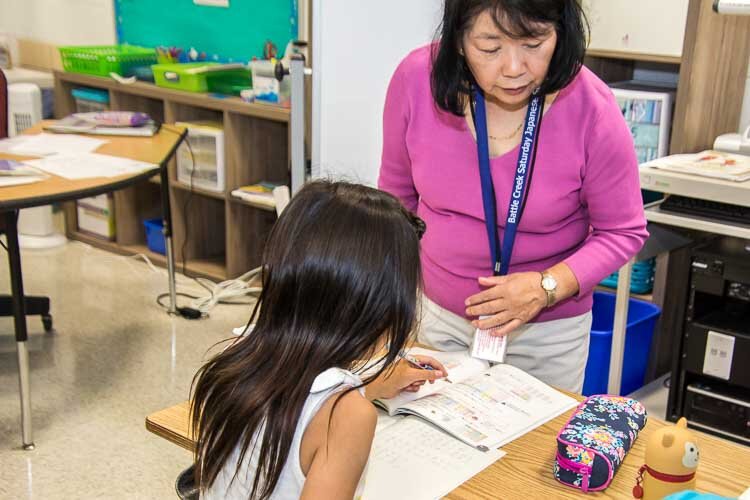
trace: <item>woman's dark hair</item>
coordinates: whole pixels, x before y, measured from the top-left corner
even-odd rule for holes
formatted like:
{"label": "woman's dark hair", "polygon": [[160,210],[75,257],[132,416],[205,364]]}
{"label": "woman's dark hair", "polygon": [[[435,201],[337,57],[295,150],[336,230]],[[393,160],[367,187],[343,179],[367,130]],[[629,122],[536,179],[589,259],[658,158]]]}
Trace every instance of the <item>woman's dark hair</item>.
{"label": "woman's dark hair", "polygon": [[547,75],[541,86],[542,93],[550,93],[562,89],[574,79],[583,64],[588,34],[588,24],[579,0],[445,0],[444,15],[437,33],[438,40],[433,49],[431,83],[433,98],[440,108],[459,116],[464,116],[466,97],[470,95],[473,78],[464,57],[460,52],[464,36],[478,16],[485,11],[490,12],[498,28],[506,35],[513,38],[528,38],[542,35],[537,23],[553,23],[557,34],[557,44],[551,60]]}
{"label": "woman's dark hair", "polygon": [[[202,490],[209,488],[225,465],[239,468],[246,454],[257,448],[260,454],[250,499],[267,499],[274,490],[290,451],[297,423],[315,377],[331,367],[359,370],[362,361],[377,357],[385,361],[379,370],[362,381],[364,386],[391,367],[409,339],[417,320],[417,296],[420,284],[419,239],[424,228],[392,195],[362,185],[317,181],[305,185],[291,201],[273,227],[263,255],[262,292],[249,320],[258,319],[253,330],[206,363],[193,379],[192,429],[196,437],[196,478]],[[240,450],[238,463],[227,463],[238,444]]]}

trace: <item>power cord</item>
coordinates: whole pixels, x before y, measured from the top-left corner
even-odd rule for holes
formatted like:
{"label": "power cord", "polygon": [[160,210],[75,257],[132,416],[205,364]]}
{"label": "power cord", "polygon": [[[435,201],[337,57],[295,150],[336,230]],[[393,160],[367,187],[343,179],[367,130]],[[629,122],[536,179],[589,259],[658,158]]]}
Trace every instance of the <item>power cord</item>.
{"label": "power cord", "polygon": [[[183,293],[176,294],[182,297],[193,299],[190,307],[176,307],[179,315],[188,319],[199,319],[208,316],[209,311],[218,304],[231,305],[251,305],[253,300],[236,300],[241,297],[258,296],[263,288],[251,286],[252,280],[260,274],[261,268],[256,268],[235,279],[226,280],[217,284],[205,278],[192,277],[192,280],[207,291],[208,295],[200,297]],[[187,209],[194,193],[194,177],[196,170],[196,163],[195,156],[189,141],[186,136],[185,142],[191,158],[189,190],[183,205],[183,222],[185,233],[181,248],[182,262],[182,274],[186,276],[186,247],[189,236],[189,227],[187,219]],[[161,301],[170,294],[166,293],[159,295],[156,300],[161,307],[168,308]],[[163,128],[177,134],[177,132],[167,127]]]}

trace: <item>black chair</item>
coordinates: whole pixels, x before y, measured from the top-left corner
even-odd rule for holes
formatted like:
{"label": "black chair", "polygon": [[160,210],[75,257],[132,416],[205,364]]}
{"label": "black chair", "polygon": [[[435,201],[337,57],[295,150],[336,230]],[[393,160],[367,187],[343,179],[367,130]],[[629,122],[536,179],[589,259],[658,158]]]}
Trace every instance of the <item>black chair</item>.
{"label": "black chair", "polygon": [[[52,317],[49,312],[50,310],[50,301],[47,297],[25,296],[26,315],[41,315],[44,328],[47,332],[52,331]],[[7,80],[1,68],[0,70],[0,139],[7,138],[9,133],[8,118],[8,95]],[[13,315],[12,300],[10,296],[4,295],[0,295],[0,316],[4,317]],[[4,234],[5,224],[4,219],[0,218],[0,234]]]}

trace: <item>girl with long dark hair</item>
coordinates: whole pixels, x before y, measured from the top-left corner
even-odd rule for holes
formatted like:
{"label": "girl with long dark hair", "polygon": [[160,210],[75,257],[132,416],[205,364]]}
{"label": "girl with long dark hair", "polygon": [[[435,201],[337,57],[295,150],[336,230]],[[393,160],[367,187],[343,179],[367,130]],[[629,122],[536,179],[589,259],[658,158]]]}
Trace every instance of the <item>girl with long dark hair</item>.
{"label": "girl with long dark hair", "polygon": [[[290,202],[273,228],[263,258],[263,290],[251,318],[256,324],[252,332],[241,338],[200,368],[194,381],[192,424],[196,442],[196,474],[202,498],[352,498],[359,490],[374,433],[376,413],[368,398],[390,397],[402,390],[416,390],[424,381],[442,377],[446,370],[433,358],[423,357],[419,360],[433,366],[433,371],[410,368],[398,359],[415,327],[420,280],[419,239],[425,226],[389,194],[360,185],[319,181],[307,184]],[[379,362],[379,368],[359,377],[364,367]]]}

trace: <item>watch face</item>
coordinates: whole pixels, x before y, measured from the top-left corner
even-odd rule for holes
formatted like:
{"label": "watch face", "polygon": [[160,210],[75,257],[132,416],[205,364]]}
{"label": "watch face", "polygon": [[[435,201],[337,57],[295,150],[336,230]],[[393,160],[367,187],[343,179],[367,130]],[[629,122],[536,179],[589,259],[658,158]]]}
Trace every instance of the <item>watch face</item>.
{"label": "watch face", "polygon": [[549,277],[545,277],[542,281],[542,287],[546,290],[553,290],[556,288],[557,284],[555,279],[551,277],[547,276]]}

